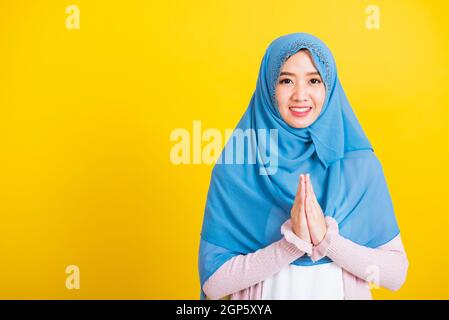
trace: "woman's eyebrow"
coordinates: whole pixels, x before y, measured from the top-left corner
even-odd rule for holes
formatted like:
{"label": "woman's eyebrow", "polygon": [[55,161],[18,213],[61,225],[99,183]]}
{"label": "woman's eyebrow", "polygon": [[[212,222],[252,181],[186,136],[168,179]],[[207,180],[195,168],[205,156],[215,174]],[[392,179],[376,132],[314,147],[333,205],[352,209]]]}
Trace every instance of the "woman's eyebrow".
{"label": "woman's eyebrow", "polygon": [[[295,74],[290,72],[282,72],[281,71],[280,76],[287,75],[291,76],[295,76]],[[319,72],[313,71],[315,72],[309,72],[305,74],[307,75],[320,75]]]}

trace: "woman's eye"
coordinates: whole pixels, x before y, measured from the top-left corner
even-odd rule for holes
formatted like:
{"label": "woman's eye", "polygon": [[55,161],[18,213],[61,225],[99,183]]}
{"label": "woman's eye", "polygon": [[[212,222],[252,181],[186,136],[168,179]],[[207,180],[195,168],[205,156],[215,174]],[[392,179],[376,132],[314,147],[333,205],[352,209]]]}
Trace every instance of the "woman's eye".
{"label": "woman's eye", "polygon": [[280,80],[279,84],[280,83],[282,84],[285,83],[287,84],[289,80],[291,83],[291,80],[287,78],[285,79]]}
{"label": "woman's eye", "polygon": [[311,80],[312,84],[317,84],[321,83],[321,80],[316,78],[312,79]]}

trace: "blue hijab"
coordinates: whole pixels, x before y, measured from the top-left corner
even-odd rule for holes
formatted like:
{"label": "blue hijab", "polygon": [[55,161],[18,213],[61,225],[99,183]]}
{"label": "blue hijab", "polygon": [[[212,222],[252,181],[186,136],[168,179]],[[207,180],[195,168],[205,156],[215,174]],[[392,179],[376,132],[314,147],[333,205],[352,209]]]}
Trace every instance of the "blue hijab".
{"label": "blue hijab", "polygon": [[[312,35],[304,33],[295,33],[280,37],[270,44],[262,59],[255,91],[246,110],[222,152],[212,171],[202,227],[198,262],[201,286],[225,262],[236,255],[252,253],[282,238],[280,227],[290,216],[290,211],[293,204],[301,173],[310,173],[316,196],[325,216],[331,216],[339,223],[340,235],[358,244],[373,248],[383,245],[398,235],[399,231],[382,167],[371,146],[348,101],[338,78],[334,59],[330,51],[322,41]],[[301,49],[308,49],[325,84],[326,95],[322,110],[318,118],[308,128],[292,128],[280,116],[275,97],[275,88],[283,62]],[[264,139],[256,135],[249,136],[246,147],[257,152],[256,162],[249,161],[250,152],[239,152],[244,162],[230,161],[224,157],[235,147],[236,129],[246,130],[277,129],[277,139]],[[308,266],[332,262],[327,256],[315,262],[305,255],[292,263],[296,265]],[[266,161],[266,149],[277,159],[276,167]],[[277,149],[272,146],[277,142]]]}

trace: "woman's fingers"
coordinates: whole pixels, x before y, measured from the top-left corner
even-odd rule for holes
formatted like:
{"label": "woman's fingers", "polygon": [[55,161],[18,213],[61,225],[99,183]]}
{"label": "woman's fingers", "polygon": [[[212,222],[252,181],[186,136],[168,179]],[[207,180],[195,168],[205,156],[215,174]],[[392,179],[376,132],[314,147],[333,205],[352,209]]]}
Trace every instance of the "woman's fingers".
{"label": "woman's fingers", "polygon": [[306,179],[305,175],[301,174],[300,173],[300,178],[299,180],[297,192],[295,196],[294,202],[294,206],[298,207],[299,208],[304,205],[303,204],[305,199],[305,183]]}
{"label": "woman's fingers", "polygon": [[291,216],[294,221],[295,222],[300,220],[301,213],[305,210],[304,207],[304,197],[305,179],[305,175],[300,174],[300,177],[297,192],[296,194],[291,212]]}
{"label": "woman's fingers", "polygon": [[313,219],[315,215],[314,212],[314,207],[311,193],[310,184],[307,179],[307,175],[305,178],[305,189],[306,193],[305,206],[306,215],[308,219],[309,220]]}
{"label": "woman's fingers", "polygon": [[301,233],[302,239],[306,241],[311,242],[310,234],[307,220],[305,204],[306,196],[306,179],[305,175],[301,175],[300,180],[300,184],[301,188],[300,193],[300,220],[301,228],[302,232]]}
{"label": "woman's fingers", "polygon": [[310,174],[307,174],[306,177],[306,183],[308,190],[308,196],[312,202],[312,204],[315,208],[315,209],[319,210],[320,207],[318,201],[314,192],[313,185],[310,179]]}
{"label": "woman's fingers", "polygon": [[300,176],[299,183],[292,210],[291,211],[291,217],[293,226],[293,231],[302,239],[306,241],[311,242],[310,236],[307,223],[305,207],[306,191],[306,179],[305,175],[301,174]]}
{"label": "woman's fingers", "polygon": [[316,224],[320,224],[323,217],[322,211],[320,206],[313,191],[313,187],[310,179],[310,175],[306,173],[305,177],[306,193],[306,202],[305,200],[306,208],[306,214],[310,230],[314,228]]}
{"label": "woman's fingers", "polygon": [[318,206],[318,201],[314,192],[313,184],[312,183],[310,179],[310,174],[307,174],[307,184],[308,184],[310,188],[310,192],[312,196],[312,200],[316,206],[317,204]]}
{"label": "woman's fingers", "polygon": [[305,177],[302,173],[300,176],[300,198],[299,196],[300,204],[300,209],[301,213],[305,213],[305,209],[304,204],[305,204],[304,202],[306,198],[305,183]]}

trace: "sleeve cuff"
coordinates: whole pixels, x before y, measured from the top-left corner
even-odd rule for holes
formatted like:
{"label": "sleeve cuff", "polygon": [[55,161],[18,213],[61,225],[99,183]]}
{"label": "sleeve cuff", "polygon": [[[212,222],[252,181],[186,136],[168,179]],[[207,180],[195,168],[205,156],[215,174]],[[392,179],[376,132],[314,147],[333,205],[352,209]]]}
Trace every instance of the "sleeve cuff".
{"label": "sleeve cuff", "polygon": [[313,262],[315,262],[321,259],[326,256],[329,248],[335,236],[339,234],[339,229],[337,221],[333,218],[329,216],[326,216],[325,221],[326,219],[327,230],[326,234],[322,241],[317,245],[313,246],[311,258]]}
{"label": "sleeve cuff", "polygon": [[285,239],[289,242],[295,245],[297,248],[311,256],[313,247],[311,243],[307,242],[300,238],[293,232],[291,223],[291,219],[288,219],[281,227],[281,234],[284,235]]}

